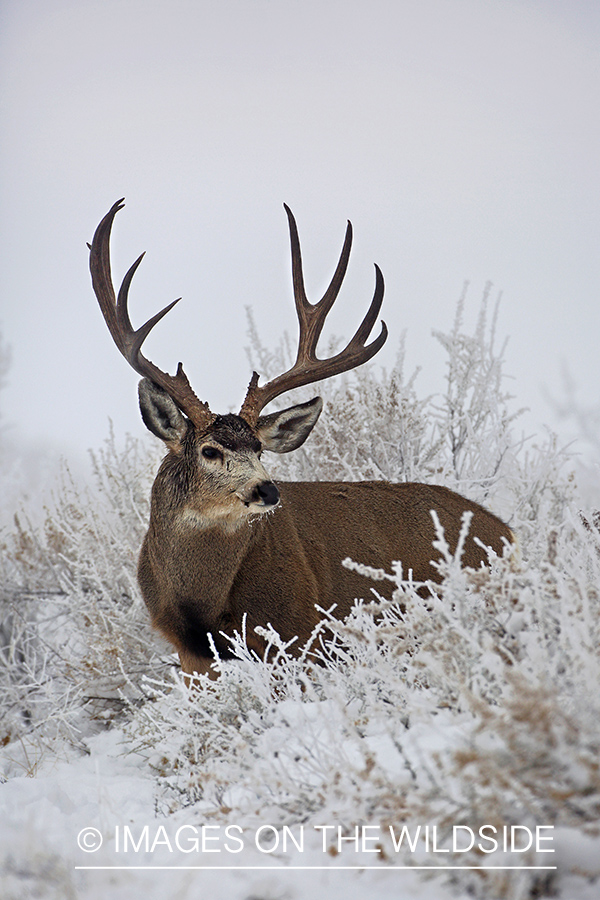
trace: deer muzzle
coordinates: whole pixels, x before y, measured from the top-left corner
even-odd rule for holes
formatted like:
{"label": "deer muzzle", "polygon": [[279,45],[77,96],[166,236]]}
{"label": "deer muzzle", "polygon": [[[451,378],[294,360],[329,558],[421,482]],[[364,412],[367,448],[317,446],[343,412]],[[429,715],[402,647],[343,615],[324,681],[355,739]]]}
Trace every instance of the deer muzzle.
{"label": "deer muzzle", "polygon": [[254,485],[248,494],[237,493],[238,498],[243,502],[246,507],[250,507],[259,508],[264,511],[268,509],[276,506],[279,502],[280,497],[278,489],[272,481],[264,481]]}

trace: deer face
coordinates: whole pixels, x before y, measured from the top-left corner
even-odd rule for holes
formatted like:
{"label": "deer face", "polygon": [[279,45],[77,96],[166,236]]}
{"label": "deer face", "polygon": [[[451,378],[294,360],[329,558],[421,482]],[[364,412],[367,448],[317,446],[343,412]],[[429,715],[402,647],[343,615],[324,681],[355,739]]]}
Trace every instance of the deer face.
{"label": "deer face", "polygon": [[260,418],[254,428],[238,414],[217,415],[205,430],[200,431],[184,417],[168,393],[148,379],[143,379],[139,386],[140,409],[146,426],[165,443],[175,460],[178,483],[187,487],[180,491],[180,501],[186,517],[205,527],[220,525],[228,529],[237,527],[254,515],[260,515],[273,509],[279,503],[279,492],[263,465],[261,458],[263,450],[279,453],[291,452],[303,443],[316,423],[322,408],[322,399],[317,397],[310,401]]}

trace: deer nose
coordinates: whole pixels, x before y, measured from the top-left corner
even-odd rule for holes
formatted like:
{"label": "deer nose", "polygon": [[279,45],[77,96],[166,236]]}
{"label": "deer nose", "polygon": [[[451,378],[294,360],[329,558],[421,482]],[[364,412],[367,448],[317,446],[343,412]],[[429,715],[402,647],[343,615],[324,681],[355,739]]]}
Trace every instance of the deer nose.
{"label": "deer nose", "polygon": [[254,492],[256,498],[256,502],[262,501],[266,506],[275,506],[279,501],[279,492],[275,484],[270,481],[265,481],[257,485]]}

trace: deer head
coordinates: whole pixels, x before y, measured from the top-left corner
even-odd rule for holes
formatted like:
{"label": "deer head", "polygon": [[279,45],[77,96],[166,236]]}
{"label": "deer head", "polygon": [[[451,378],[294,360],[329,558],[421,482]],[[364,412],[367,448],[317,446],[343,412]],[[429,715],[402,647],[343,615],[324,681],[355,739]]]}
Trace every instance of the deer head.
{"label": "deer head", "polygon": [[296,449],[306,440],[321,413],[321,397],[270,414],[260,415],[272,400],[289,391],[352,369],[370,360],[387,340],[387,329],[383,321],[379,337],[366,344],[380,310],[384,292],[383,277],[377,265],[374,296],[364,319],[345,349],[329,359],[317,359],[316,350],[326,317],[338,296],[347,267],[352,243],[352,226],[348,224],[341,254],[330,284],[319,303],[311,304],[305,294],[300,245],[296,223],[291,210],[285,205],[290,231],[294,296],[300,331],[296,360],[290,369],[263,385],[259,385],[259,375],[254,371],[239,414],[216,415],[196,396],[180,363],[174,376],[162,371],[142,354],[142,345],[151,330],[179,301],[172,302],[136,330],[132,327],[128,311],[128,293],[134,275],[143,258],[144,253],[129,267],[116,297],[112,281],[110,259],[110,235],[115,215],[125,205],[120,199],[99,223],[90,248],[90,265],[93,287],[109,330],[117,347],[135,371],[143,377],[138,386],[142,418],[147,427],[164,442],[170,452],[168,465],[174,473],[172,503],[185,494],[186,508],[206,525],[219,524],[235,527],[251,515],[272,510],[279,500],[279,493],[260,461],[262,450],[283,454]]}

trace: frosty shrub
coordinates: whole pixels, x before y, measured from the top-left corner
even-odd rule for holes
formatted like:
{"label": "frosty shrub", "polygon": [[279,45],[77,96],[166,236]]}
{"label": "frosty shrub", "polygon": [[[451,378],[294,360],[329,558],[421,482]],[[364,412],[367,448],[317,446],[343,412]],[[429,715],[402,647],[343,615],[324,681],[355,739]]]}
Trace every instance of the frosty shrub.
{"label": "frosty shrub", "polygon": [[76,741],[82,709],[101,719],[110,718],[123,703],[122,692],[144,673],[156,672],[161,663],[136,583],[136,563],[149,512],[149,493],[157,455],[129,437],[118,451],[112,431],[102,450],[92,455],[93,485],[89,488],[78,487],[65,465],[62,478],[40,528],[31,524],[24,513],[16,514],[14,530],[4,533],[2,555],[0,678],[4,709],[2,742],[26,733],[36,734],[44,744],[62,733]]}
{"label": "frosty shrub", "polygon": [[563,372],[563,387],[561,396],[547,397],[558,420],[576,440],[573,461],[581,494],[586,506],[600,508],[600,404],[589,406],[582,404],[576,385],[566,366]]}
{"label": "frosty shrub", "polygon": [[[231,641],[235,659],[216,662],[218,681],[203,677],[191,693],[151,632],[135,582],[135,562],[146,523],[154,454],[131,440],[117,453],[112,438],[95,460],[95,489],[83,493],[66,480],[41,532],[21,523],[5,540],[4,625],[1,657],[6,738],[34,731],[56,746],[58,726],[84,728],[85,716],[98,715],[98,697],[119,698],[126,705],[113,727],[123,727],[126,752],[141,754],[156,777],[156,806],[162,816],[193,809],[193,820],[252,826],[337,823],[350,835],[358,824],[381,825],[380,865],[416,862],[406,843],[397,850],[387,827],[428,823],[449,834],[452,826],[558,826],[577,835],[593,834],[600,816],[599,748],[600,535],[593,516],[579,516],[576,485],[552,436],[535,445],[516,434],[518,412],[504,388],[501,349],[495,347],[497,304],[490,315],[490,290],[486,287],[474,334],[463,333],[463,295],[450,333],[434,332],[447,357],[446,386],[438,396],[418,398],[418,372],[405,376],[403,343],[391,372],[369,366],[318,386],[326,408],[307,446],[268,462],[275,479],[425,481],[448,485],[502,515],[519,537],[520,559],[492,558],[486,570],[460,569],[460,545],[453,559],[439,529],[437,539],[443,583],[414,584],[398,563],[390,573],[364,569],[362,560],[345,560],[364,574],[365,593],[344,623],[329,609],[305,648],[285,647],[277,634],[265,628],[273,653],[261,660],[247,649],[243,633]],[[462,890],[484,898],[533,898],[556,888],[545,872],[489,869],[449,874]],[[251,363],[267,379],[290,365],[288,341],[272,352],[262,347],[250,317]],[[500,850],[487,856],[473,849],[461,855],[460,864],[498,866],[507,860]],[[376,589],[383,578],[394,582],[394,600],[384,601]],[[546,864],[531,849],[519,857],[520,864]],[[315,389],[296,391],[296,401],[307,399]]]}

